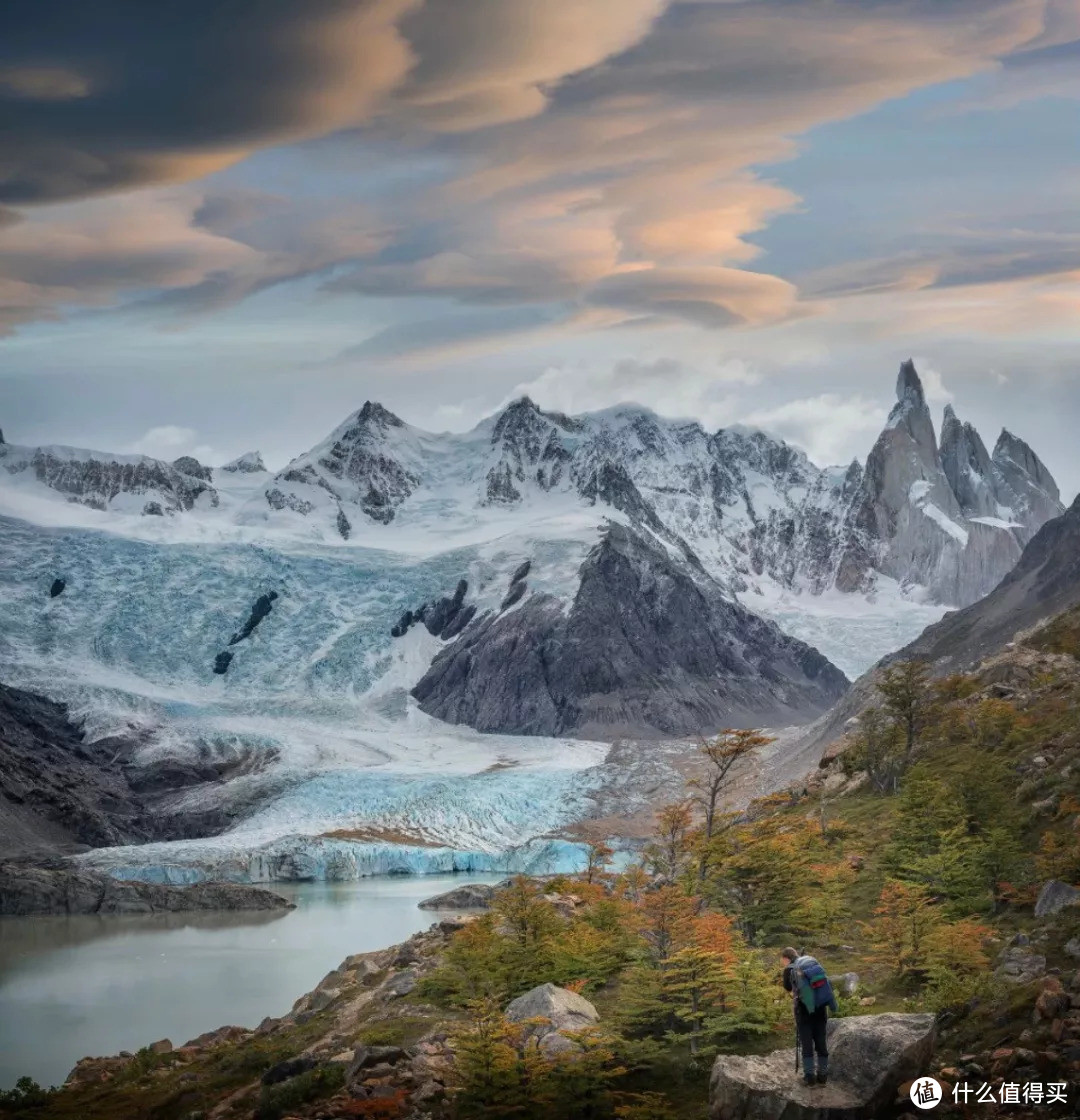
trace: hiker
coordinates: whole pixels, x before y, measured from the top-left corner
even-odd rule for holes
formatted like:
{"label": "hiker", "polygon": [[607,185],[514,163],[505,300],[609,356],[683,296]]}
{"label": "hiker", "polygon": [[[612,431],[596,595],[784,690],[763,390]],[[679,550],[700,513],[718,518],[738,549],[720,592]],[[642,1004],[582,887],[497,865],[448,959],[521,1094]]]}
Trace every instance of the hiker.
{"label": "hiker", "polygon": [[829,1057],[827,1043],[828,1008],[837,1011],[837,1005],[828,977],[819,962],[811,956],[799,954],[793,947],[783,949],[781,956],[784,967],[782,980],[785,990],[793,994],[797,1039],[796,1068],[798,1068],[798,1046],[802,1052],[804,1081],[807,1086],[826,1085],[829,1069]]}

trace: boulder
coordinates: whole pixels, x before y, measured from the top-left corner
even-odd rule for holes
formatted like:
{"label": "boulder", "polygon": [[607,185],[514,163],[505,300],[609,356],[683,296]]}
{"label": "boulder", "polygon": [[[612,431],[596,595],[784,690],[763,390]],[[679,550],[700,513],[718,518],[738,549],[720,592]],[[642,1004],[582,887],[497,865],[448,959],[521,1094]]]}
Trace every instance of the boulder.
{"label": "boulder", "polygon": [[1058,880],[1050,880],[1042,888],[1037,899],[1034,912],[1036,917],[1045,917],[1055,915],[1067,907],[1074,906],[1080,903],[1080,888],[1074,887]]}
{"label": "boulder", "polygon": [[381,1064],[393,1066],[404,1060],[407,1055],[403,1049],[393,1046],[373,1046],[361,1045],[355,1049],[347,1076],[348,1081],[356,1079],[361,1073]]}
{"label": "boulder", "polygon": [[531,1020],[543,1020],[527,1028],[526,1035],[541,1041],[548,1035],[557,1032],[578,1031],[595,1025],[599,1019],[599,1014],[591,1003],[578,994],[550,983],[535,988],[512,1001],[506,1008],[505,1016],[510,1022],[527,1023]]}
{"label": "boulder", "polygon": [[933,1014],[889,1014],[833,1019],[828,1026],[832,1076],[827,1086],[806,1087],[794,1070],[794,1046],[762,1056],[719,1055],[714,1065],[710,1085],[710,1120],[841,1120],[867,1120],[882,1114],[894,1101],[899,1086],[924,1072],[931,1058],[936,1038]]}
{"label": "boulder", "polygon": [[858,989],[859,983],[859,975],[854,972],[848,972],[839,977],[839,985],[841,993],[845,996],[850,997],[854,995]]}
{"label": "boulder", "polygon": [[1035,953],[1025,946],[1014,946],[1003,951],[1000,958],[1002,962],[996,972],[1008,981],[1020,984],[1026,984],[1044,975],[1046,968],[1046,959],[1044,955]]}
{"label": "boulder", "polygon": [[264,1072],[261,1078],[261,1083],[268,1086],[278,1084],[314,1069],[318,1064],[316,1060],[309,1056],[299,1056],[281,1061]]}
{"label": "boulder", "polygon": [[1069,940],[1064,947],[1064,952],[1072,958],[1080,960],[1080,937],[1074,937]]}
{"label": "boulder", "polygon": [[497,889],[496,885],[478,884],[467,884],[424,900],[418,904],[419,909],[432,910],[488,909]]}

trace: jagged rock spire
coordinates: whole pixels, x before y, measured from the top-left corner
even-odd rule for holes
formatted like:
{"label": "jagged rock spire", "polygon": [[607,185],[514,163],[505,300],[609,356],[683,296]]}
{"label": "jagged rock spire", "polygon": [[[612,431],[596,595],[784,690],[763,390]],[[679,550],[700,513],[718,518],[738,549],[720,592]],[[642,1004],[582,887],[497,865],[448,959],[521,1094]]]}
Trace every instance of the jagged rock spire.
{"label": "jagged rock spire", "polygon": [[946,405],[942,424],[940,452],[942,467],[964,516],[997,516],[998,502],[994,492],[993,470],[990,456],[977,430],[969,423],[960,421],[951,405]]}
{"label": "jagged rock spire", "polygon": [[925,396],[922,384],[917,372],[913,359],[909,359],[901,363],[898,375],[896,391],[898,402],[903,403],[908,401],[917,406],[925,406]]}

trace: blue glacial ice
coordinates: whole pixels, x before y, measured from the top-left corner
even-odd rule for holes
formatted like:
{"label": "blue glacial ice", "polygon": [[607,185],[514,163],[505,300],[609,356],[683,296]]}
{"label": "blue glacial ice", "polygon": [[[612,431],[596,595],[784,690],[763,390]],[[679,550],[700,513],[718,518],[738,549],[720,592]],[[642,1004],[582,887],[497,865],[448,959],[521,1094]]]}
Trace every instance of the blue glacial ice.
{"label": "blue glacial ice", "polygon": [[[404,610],[449,591],[464,577],[481,609],[503,596],[508,572],[529,555],[548,571],[574,571],[590,540],[580,537],[487,542],[420,558],[360,547],[344,548],[300,543],[150,542],[88,529],[48,528],[0,517],[0,679],[64,700],[92,737],[122,733],[140,738],[140,758],[245,757],[244,772],[220,786],[177,794],[172,808],[184,808],[186,798],[243,805],[245,815],[230,831],[214,838],[101,850],[83,857],[119,876],[185,882],[209,876],[256,881],[286,878],[344,878],[376,873],[460,870],[569,870],[581,865],[581,849],[559,833],[586,812],[589,793],[602,782],[603,743],[487,735],[432,720],[417,709],[407,692],[440,646],[421,626],[394,642],[388,630]],[[247,641],[232,647],[235,657],[225,677],[212,674],[214,658],[244,621],[256,597],[272,589],[279,594],[271,613]],[[53,600],[44,592],[58,574],[68,581],[64,594]]]}

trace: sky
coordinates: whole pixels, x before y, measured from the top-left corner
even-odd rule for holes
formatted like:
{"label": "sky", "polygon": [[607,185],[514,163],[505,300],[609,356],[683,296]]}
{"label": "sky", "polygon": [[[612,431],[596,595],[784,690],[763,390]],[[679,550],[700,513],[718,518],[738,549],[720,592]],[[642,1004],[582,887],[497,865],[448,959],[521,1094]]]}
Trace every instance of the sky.
{"label": "sky", "polygon": [[777,433],[825,464],[864,456],[885,421],[900,360],[914,356],[936,413],[948,402],[992,443],[1003,425],[1033,444],[1070,498],[1080,486],[1076,431],[1080,402],[1080,0],[270,0],[188,0],[183,6],[131,0],[7,0],[0,8],[0,426],[11,443],[56,443],[219,462],[256,447],[276,466],[311,446],[367,399],[379,400],[421,428],[462,430],[523,392],[543,406],[578,412],[629,400],[715,428],[740,421]]}

